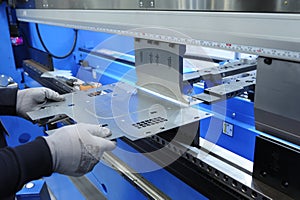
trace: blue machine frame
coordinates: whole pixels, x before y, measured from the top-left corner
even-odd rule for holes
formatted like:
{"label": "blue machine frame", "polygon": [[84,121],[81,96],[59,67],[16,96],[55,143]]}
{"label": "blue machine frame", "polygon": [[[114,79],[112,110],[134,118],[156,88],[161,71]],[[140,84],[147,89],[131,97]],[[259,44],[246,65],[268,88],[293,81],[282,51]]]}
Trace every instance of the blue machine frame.
{"label": "blue machine frame", "polygon": [[0,74],[4,74],[8,76],[10,76],[18,83],[20,83],[21,79],[20,73],[16,70],[13,53],[9,30],[8,27],[8,20],[6,14],[6,3],[2,3],[1,5],[0,3],[0,33],[1,31],[0,38],[0,53],[1,51],[0,58],[1,62],[0,67]]}

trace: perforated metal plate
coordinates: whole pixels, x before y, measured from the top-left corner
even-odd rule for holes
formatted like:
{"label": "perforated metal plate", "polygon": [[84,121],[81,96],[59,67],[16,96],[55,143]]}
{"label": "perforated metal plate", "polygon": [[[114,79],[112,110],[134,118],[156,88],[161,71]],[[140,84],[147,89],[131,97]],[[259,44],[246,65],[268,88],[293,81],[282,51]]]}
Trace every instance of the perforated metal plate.
{"label": "perforated metal plate", "polygon": [[100,88],[72,93],[65,95],[66,99],[64,102],[49,102],[43,105],[40,110],[27,113],[33,121],[63,114],[68,116],[78,123],[82,122],[85,123],[98,124],[109,127],[113,133],[110,139],[113,139],[124,136],[132,140],[135,140],[150,136],[164,131],[197,121],[211,116],[211,114],[193,107],[169,101],[160,96],[155,96],[128,84],[120,82],[116,84],[104,86]]}

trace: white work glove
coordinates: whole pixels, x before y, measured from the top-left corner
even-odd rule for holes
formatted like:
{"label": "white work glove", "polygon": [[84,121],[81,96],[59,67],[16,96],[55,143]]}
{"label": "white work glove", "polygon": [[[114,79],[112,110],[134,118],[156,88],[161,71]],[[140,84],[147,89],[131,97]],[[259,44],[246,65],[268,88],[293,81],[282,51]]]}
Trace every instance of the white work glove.
{"label": "white work glove", "polygon": [[63,174],[73,176],[81,176],[91,171],[95,165],[99,162],[102,156],[105,151],[112,151],[116,147],[116,143],[111,141],[103,138],[111,136],[111,131],[107,128],[97,125],[85,124],[81,123],[81,124],[66,126],[57,130],[55,133],[47,137],[44,137],[48,145],[51,152],[53,163],[53,171]]}
{"label": "white work glove", "polygon": [[42,87],[40,88],[31,88],[22,90],[18,90],[17,97],[16,105],[16,109],[17,115],[18,115],[26,119],[29,119],[27,112],[36,110],[38,109],[38,105],[41,105],[45,103],[49,100],[56,101],[62,101],[66,99],[58,93],[52,90],[47,88]]}

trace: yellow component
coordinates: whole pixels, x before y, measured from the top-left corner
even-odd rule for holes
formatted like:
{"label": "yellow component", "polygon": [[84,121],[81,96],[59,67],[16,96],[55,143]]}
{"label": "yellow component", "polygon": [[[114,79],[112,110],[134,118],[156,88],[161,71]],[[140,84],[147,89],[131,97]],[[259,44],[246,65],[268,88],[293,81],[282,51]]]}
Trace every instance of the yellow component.
{"label": "yellow component", "polygon": [[94,88],[96,88],[96,86],[90,85],[84,85],[82,84],[79,86],[80,90],[88,90]]}
{"label": "yellow component", "polygon": [[84,83],[86,84],[80,84],[79,87],[80,90],[88,90],[93,88],[97,88],[102,86],[102,84],[98,83],[94,83],[90,84]]}

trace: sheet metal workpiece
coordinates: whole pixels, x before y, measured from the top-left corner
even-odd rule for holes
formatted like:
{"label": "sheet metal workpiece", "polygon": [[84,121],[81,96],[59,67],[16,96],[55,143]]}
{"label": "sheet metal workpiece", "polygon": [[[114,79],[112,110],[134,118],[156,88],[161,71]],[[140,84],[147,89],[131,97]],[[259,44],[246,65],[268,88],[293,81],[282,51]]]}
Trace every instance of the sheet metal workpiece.
{"label": "sheet metal workpiece", "polygon": [[211,116],[211,114],[200,110],[194,107],[169,101],[160,96],[150,94],[126,83],[118,82],[118,83],[97,88],[86,91],[81,91],[70,93],[65,95],[66,100],[62,102],[49,102],[41,106],[41,109],[27,113],[32,120],[39,120],[59,115],[66,115],[72,119],[77,123],[86,123],[97,124],[108,127],[112,131],[112,135],[109,139],[119,138],[124,136],[133,141],[139,139],[151,136],[158,133],[192,123]]}

